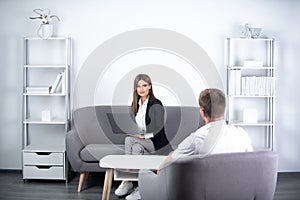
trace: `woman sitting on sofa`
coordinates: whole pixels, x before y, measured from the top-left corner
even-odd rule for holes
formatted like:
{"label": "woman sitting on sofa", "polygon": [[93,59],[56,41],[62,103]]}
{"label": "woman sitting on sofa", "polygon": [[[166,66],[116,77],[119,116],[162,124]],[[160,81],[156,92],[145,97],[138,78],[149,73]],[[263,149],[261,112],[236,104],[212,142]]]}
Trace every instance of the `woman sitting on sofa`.
{"label": "woman sitting on sofa", "polygon": [[[167,146],[169,143],[165,134],[164,125],[164,108],[160,100],[155,97],[153,92],[151,79],[148,75],[144,74],[138,74],[135,78],[134,82],[134,86],[132,107],[132,111],[135,117],[136,122],[141,132],[140,134],[129,134],[125,139],[125,153],[129,155],[133,154],[138,155],[148,154],[163,148]],[[122,196],[127,194],[133,190],[133,186],[132,182],[128,181],[123,181],[114,193],[118,196]],[[141,197],[137,187],[130,195],[126,196],[126,200],[136,199],[140,199]]]}

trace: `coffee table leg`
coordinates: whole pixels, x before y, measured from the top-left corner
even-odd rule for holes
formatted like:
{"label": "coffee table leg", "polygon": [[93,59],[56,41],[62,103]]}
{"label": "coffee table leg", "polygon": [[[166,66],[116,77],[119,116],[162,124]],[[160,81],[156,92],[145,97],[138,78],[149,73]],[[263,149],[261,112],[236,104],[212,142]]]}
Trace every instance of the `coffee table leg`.
{"label": "coffee table leg", "polygon": [[106,171],[104,183],[103,189],[102,200],[109,200],[110,196],[111,187],[112,183],[113,173],[113,169],[109,169],[111,168],[107,169],[106,170]]}

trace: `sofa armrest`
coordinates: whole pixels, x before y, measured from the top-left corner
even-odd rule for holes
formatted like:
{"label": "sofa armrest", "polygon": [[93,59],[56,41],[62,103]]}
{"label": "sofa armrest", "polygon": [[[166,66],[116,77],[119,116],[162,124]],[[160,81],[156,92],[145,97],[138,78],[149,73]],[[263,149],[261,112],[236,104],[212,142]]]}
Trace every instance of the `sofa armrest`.
{"label": "sofa armrest", "polygon": [[80,157],[80,152],[84,147],[84,146],[79,137],[77,132],[73,129],[71,129],[66,135],[66,149],[67,157],[70,163],[73,170],[73,171],[78,172],[80,172],[80,170],[83,164],[83,162]]}

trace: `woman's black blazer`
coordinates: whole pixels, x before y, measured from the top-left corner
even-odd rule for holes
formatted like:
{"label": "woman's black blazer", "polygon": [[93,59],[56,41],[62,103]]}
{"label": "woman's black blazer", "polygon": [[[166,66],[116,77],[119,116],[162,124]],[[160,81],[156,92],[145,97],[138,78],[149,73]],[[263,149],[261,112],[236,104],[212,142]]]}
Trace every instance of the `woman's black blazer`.
{"label": "woman's black blazer", "polygon": [[163,105],[159,99],[153,98],[149,98],[147,106],[145,119],[146,125],[146,132],[149,133],[153,133],[154,137],[150,138],[154,144],[155,150],[158,150],[168,145],[170,143],[169,142],[165,134],[165,130],[164,126],[165,118],[164,119],[165,111]]}

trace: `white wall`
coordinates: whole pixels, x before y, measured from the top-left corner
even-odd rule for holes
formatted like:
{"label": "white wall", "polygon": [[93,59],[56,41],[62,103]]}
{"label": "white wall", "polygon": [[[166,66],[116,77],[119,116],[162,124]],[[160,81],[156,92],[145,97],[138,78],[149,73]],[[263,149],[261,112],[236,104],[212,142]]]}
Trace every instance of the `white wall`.
{"label": "white wall", "polygon": [[0,87],[0,169],[21,169],[22,125],[22,36],[35,36],[39,22],[27,19],[33,15],[33,8],[50,8],[53,14],[57,14],[61,19],[60,23],[55,23],[55,35],[70,35],[73,40],[73,65],[72,78],[73,86],[83,64],[90,54],[99,46],[114,36],[136,29],[149,28],[165,29],[179,33],[191,39],[203,48],[214,63],[224,83],[225,77],[224,54],[224,38],[231,36],[237,36],[239,32],[239,26],[247,23],[257,26],[263,27],[263,35],[276,38],[275,52],[276,56],[275,63],[277,68],[276,81],[276,150],[280,155],[279,165],[280,171],[300,171],[300,143],[297,121],[300,112],[298,104],[300,97],[298,90],[300,69],[298,65],[298,60],[300,49],[300,28],[297,24],[300,18],[300,1],[292,0],[245,0],[241,1],[235,0],[224,1],[220,0],[191,0],[185,1],[167,0],[163,1],[155,0],[150,1],[142,0],[92,0],[88,1],[72,0],[59,0],[45,1],[33,0],[29,1],[15,0],[2,0],[0,4],[0,65],[1,69],[0,78],[1,82]]}

